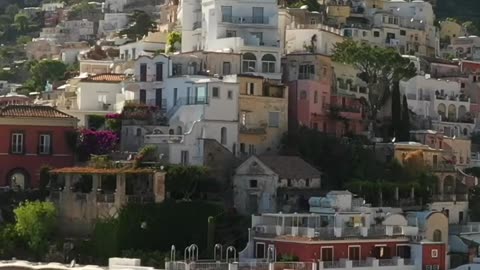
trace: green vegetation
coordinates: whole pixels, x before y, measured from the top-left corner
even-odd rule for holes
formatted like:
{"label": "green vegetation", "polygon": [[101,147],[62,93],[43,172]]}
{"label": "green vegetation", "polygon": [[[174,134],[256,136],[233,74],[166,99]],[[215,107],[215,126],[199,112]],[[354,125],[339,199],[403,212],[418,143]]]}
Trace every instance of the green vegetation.
{"label": "green vegetation", "polygon": [[26,84],[28,88],[32,91],[43,91],[47,81],[53,82],[54,81],[61,80],[65,78],[65,74],[67,70],[67,66],[63,62],[55,60],[41,60],[43,61],[33,63],[30,69],[31,74],[31,78]]}
{"label": "green vegetation", "polygon": [[[319,169],[324,173],[324,183],[328,183],[325,189],[343,189],[347,188],[365,197],[366,200],[376,205],[383,203],[395,203],[393,194],[396,188],[400,189],[401,197],[408,198],[411,187],[415,187],[416,197],[424,202],[428,201],[430,196],[428,190],[433,190],[435,176],[430,173],[427,167],[422,166],[424,161],[410,162],[403,166],[395,160],[384,162],[377,160],[375,145],[369,145],[368,140],[362,137],[339,138],[311,129],[303,127],[296,132],[288,133],[283,140],[284,154],[297,154]],[[378,196],[381,190],[385,194],[384,199],[381,203]]]}
{"label": "green vegetation", "polygon": [[166,167],[167,176],[166,177],[166,187],[169,191],[172,198],[182,200],[189,200],[197,196],[200,191],[208,191],[208,187],[213,185],[214,186],[216,182],[209,178],[209,173],[207,168],[198,166],[188,166],[170,165]]}
{"label": "green vegetation", "polygon": [[135,40],[140,39],[147,35],[150,32],[155,30],[156,24],[148,14],[142,11],[135,10],[133,14],[129,15],[129,27],[119,33],[122,35],[126,35],[130,39]]}
{"label": "green vegetation", "polygon": [[181,33],[179,32],[174,31],[174,32],[169,33],[167,42],[168,48],[168,53],[174,53],[176,50],[175,44],[181,44],[182,38]]}
{"label": "green vegetation", "polygon": [[333,60],[339,62],[353,65],[359,72],[358,77],[367,83],[369,91],[368,95],[368,99],[365,105],[370,123],[376,132],[377,114],[384,105],[390,96],[391,92],[390,88],[394,85],[398,84],[400,80],[413,77],[416,73],[415,65],[408,59],[404,58],[395,50],[391,48],[383,48],[373,47],[368,44],[364,44],[350,40],[336,45]]}

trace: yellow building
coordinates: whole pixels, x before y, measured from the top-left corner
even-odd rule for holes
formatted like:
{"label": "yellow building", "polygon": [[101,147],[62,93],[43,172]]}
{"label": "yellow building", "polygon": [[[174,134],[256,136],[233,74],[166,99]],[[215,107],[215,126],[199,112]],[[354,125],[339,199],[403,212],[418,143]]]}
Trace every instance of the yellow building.
{"label": "yellow building", "polygon": [[260,76],[246,75],[237,75],[236,78],[240,86],[239,109],[239,122],[240,130],[239,141],[240,145],[238,149],[241,155],[247,155],[269,153],[277,153],[280,141],[284,133],[287,132],[288,124],[288,104],[287,87],[283,85],[267,80]]}
{"label": "yellow building", "polygon": [[349,18],[351,14],[351,7],[348,5],[342,5],[328,4],[327,15],[327,16],[337,24],[345,24],[347,20],[347,18]]}
{"label": "yellow building", "polygon": [[440,23],[440,38],[445,40],[446,39],[452,40],[453,39],[458,37],[463,36],[463,29],[461,25],[455,22],[449,21],[443,21],[441,22]]}

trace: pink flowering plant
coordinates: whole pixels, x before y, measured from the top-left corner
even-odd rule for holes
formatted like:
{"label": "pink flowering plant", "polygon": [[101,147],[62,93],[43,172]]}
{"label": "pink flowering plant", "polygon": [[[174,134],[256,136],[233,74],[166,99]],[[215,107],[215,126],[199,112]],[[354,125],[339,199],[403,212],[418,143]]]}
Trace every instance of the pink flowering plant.
{"label": "pink flowering plant", "polygon": [[113,131],[107,130],[96,131],[88,129],[81,129],[79,132],[79,145],[78,149],[80,150],[81,157],[87,158],[91,155],[104,155],[109,153],[115,149],[119,142],[119,137],[117,133]]}

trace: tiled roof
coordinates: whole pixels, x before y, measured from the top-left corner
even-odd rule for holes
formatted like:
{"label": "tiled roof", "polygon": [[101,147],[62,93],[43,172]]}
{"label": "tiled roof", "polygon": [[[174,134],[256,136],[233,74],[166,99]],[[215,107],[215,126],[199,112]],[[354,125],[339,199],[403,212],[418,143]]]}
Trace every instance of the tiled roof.
{"label": "tiled roof", "polygon": [[82,79],[82,81],[89,82],[101,82],[118,83],[124,81],[126,78],[127,77],[123,74],[115,74],[112,73],[108,74],[101,74],[90,76],[86,78]]}
{"label": "tiled roof", "polygon": [[321,172],[305,161],[297,156],[277,156],[273,155],[271,156],[267,155],[257,156],[259,160],[280,176],[281,178],[296,179],[319,178],[321,177]]}
{"label": "tiled roof", "polygon": [[50,106],[34,105],[8,105],[0,109],[0,117],[13,117],[46,118],[75,118],[72,116],[64,113]]}

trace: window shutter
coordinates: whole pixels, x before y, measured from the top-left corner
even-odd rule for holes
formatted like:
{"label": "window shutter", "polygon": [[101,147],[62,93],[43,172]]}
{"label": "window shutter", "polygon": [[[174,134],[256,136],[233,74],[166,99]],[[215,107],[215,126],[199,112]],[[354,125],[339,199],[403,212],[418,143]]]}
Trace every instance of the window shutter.
{"label": "window shutter", "polygon": [[52,155],[53,155],[53,134],[50,134],[49,137],[50,141],[49,144],[50,142],[49,149],[49,154]]}

